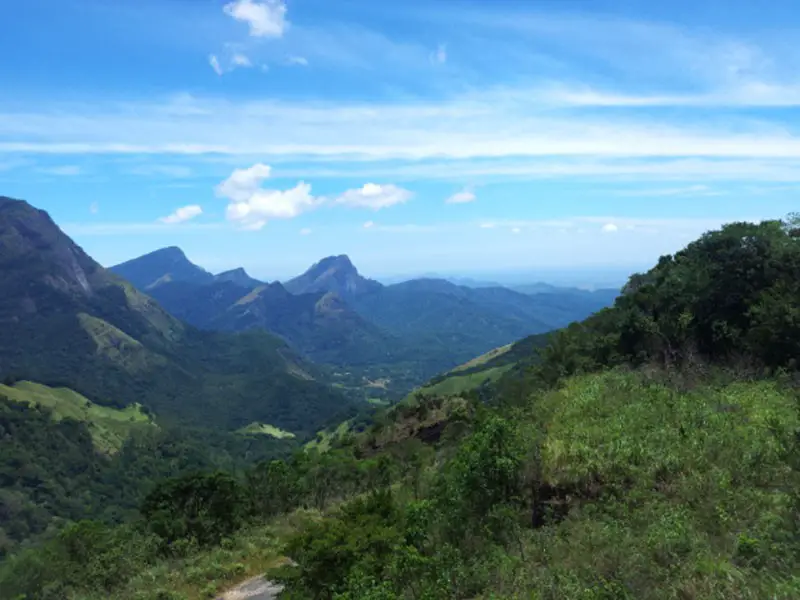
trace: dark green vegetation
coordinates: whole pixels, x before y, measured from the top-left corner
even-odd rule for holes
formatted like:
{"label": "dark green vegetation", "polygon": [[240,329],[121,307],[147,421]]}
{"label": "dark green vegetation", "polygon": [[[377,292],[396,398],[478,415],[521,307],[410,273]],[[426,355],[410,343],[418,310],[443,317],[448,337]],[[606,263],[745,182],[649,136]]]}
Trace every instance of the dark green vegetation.
{"label": "dark green vegetation", "polygon": [[387,286],[361,276],[347,256],[329,257],[312,266],[305,274],[285,283],[259,284],[240,271],[236,277],[224,274],[214,277],[189,262],[177,249],[164,249],[113,268],[158,301],[171,314],[202,329],[228,331],[263,329],[282,337],[301,354],[317,362],[330,365],[341,384],[370,398],[397,400],[424,381],[494,347],[507,344],[529,334],[552,330],[583,318],[612,303],[614,295],[608,291],[593,293],[575,289],[546,288],[545,293],[529,295],[496,286],[475,289],[436,279],[423,279]]}
{"label": "dark green vegetation", "polygon": [[110,523],[125,521],[136,515],[136,510],[144,495],[160,481],[183,473],[220,468],[230,470],[286,453],[291,444],[268,436],[241,436],[228,434],[222,431],[161,428],[154,426],[133,428],[118,450],[112,454],[97,451],[96,430],[102,426],[95,421],[80,421],[71,417],[58,418],[53,409],[9,401],[0,393],[0,554],[0,559],[21,543],[41,535],[50,536],[68,521],[91,518]]}
{"label": "dark green vegetation", "polygon": [[164,422],[234,431],[255,421],[269,423],[296,433],[309,433],[354,405],[341,394],[318,380],[321,372],[292,352],[280,339],[258,330],[236,335],[200,331],[179,322],[148,297],[97,264],[57,228],[48,215],[23,202],[2,198],[0,202],[0,272],[3,276],[3,293],[0,297],[0,378],[11,377],[72,389],[97,404],[122,408],[137,402]]}
{"label": "dark green vegetation", "polygon": [[[800,594],[800,394],[797,384],[800,242],[796,221],[755,224],[734,224],[705,236],[644,274],[633,277],[614,307],[547,337],[544,348],[537,337],[466,364],[452,375],[507,368],[496,381],[455,398],[420,394],[327,441],[328,452],[300,452],[287,461],[270,461],[238,474],[190,475],[157,487],[142,503],[138,520],[117,529],[84,523],[66,530],[47,543],[9,558],[0,573],[0,590],[9,597],[26,593],[28,598],[165,598],[180,588],[182,598],[212,597],[218,584],[252,571],[242,562],[203,568],[200,586],[154,587],[158,568],[177,570],[236,546],[260,531],[296,562],[269,573],[287,586],[285,597],[296,600],[501,599],[704,599],[797,598]],[[266,531],[263,522],[282,523]]]}

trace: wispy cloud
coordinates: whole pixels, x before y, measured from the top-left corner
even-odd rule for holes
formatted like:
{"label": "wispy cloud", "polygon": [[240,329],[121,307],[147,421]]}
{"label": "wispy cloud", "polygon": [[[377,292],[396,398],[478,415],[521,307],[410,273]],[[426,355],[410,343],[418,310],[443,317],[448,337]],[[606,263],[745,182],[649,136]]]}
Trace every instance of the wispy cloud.
{"label": "wispy cloud", "polygon": [[76,165],[62,165],[64,166],[44,167],[40,168],[39,171],[46,174],[61,176],[76,176],[82,173],[81,167]]}
{"label": "wispy cloud", "polygon": [[288,65],[301,66],[309,66],[309,62],[308,59],[302,56],[289,56],[286,61]]}
{"label": "wispy cloud", "polygon": [[726,191],[716,190],[706,185],[698,184],[682,187],[660,188],[648,188],[633,190],[625,190],[617,192],[617,195],[624,196],[647,197],[695,196],[718,196],[725,195]]}
{"label": "wispy cloud", "polygon": [[92,223],[77,223],[73,222],[63,224],[62,229],[70,236],[105,236],[159,234],[196,233],[206,233],[227,228],[225,223],[188,223],[174,224],[158,222],[114,222]]}
{"label": "wispy cloud", "polygon": [[446,63],[448,58],[447,49],[446,44],[440,44],[435,52],[431,53],[430,58],[431,63],[437,65],[442,65]]}
{"label": "wispy cloud", "polygon": [[208,56],[209,64],[216,74],[221,76],[223,74],[223,70],[220,63],[219,58],[213,54]]}
{"label": "wispy cloud", "polygon": [[232,58],[231,61],[234,66],[247,68],[252,66],[252,63],[248,56],[240,53],[235,53]]}
{"label": "wispy cloud", "polygon": [[687,157],[800,159],[800,139],[777,119],[768,124],[743,118],[709,122],[631,115],[620,116],[538,114],[534,97],[523,100],[497,91],[432,103],[394,104],[354,104],[259,102],[235,102],[195,99],[189,111],[171,102],[132,106],[96,105],[57,107],[36,112],[0,112],[0,153],[195,154],[255,155],[314,159],[383,160],[455,159],[571,156],[621,158],[683,158]]}
{"label": "wispy cloud", "polygon": [[202,207],[198,205],[190,205],[179,208],[168,216],[160,218],[158,222],[165,224],[172,225],[186,222],[199,216],[203,213]]}
{"label": "wispy cloud", "polygon": [[474,202],[477,198],[474,192],[470,188],[466,188],[449,197],[444,201],[448,204],[461,204]]}
{"label": "wispy cloud", "polygon": [[193,168],[183,165],[144,164],[127,169],[128,173],[135,175],[150,177],[155,176],[160,176],[179,179],[193,176]]}

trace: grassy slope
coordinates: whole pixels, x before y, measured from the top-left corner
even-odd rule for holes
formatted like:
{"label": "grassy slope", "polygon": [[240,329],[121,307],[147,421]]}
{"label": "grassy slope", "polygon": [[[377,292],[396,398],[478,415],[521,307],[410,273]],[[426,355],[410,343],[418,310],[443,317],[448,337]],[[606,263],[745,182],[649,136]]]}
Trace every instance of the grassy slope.
{"label": "grassy slope", "polygon": [[488,381],[490,382],[497,381],[505,373],[513,367],[513,364],[477,371],[462,375],[457,371],[452,373],[446,378],[436,383],[422,387],[414,393],[418,393],[449,396],[460,394],[476,388]]}
{"label": "grassy slope", "polygon": [[143,412],[138,404],[131,405],[121,410],[95,404],[83,396],[67,388],[54,388],[31,382],[23,381],[17,383],[12,387],[0,384],[0,396],[5,396],[14,401],[47,407],[53,411],[53,417],[57,420],[69,418],[90,424],[90,429],[93,441],[98,450],[105,453],[110,453],[118,450],[129,436],[132,430],[138,427],[152,425],[151,418]]}
{"label": "grassy slope", "polygon": [[[684,394],[652,382],[635,373],[612,372],[575,378],[532,403],[530,420],[541,441],[541,476],[559,500],[571,508],[564,521],[530,531],[526,539],[524,564],[514,579],[497,584],[497,592],[510,599],[520,593],[557,598],[788,598],[800,593],[800,580],[785,579],[795,563],[793,514],[799,472],[791,466],[797,450],[794,434],[799,425],[796,394],[774,382],[735,383],[722,387],[705,386]],[[584,594],[590,587],[598,592],[594,595]]]}
{"label": "grassy slope", "polygon": [[295,434],[281,429],[272,425],[254,422],[236,432],[238,433],[248,435],[265,435],[280,439],[287,439],[296,438]]}

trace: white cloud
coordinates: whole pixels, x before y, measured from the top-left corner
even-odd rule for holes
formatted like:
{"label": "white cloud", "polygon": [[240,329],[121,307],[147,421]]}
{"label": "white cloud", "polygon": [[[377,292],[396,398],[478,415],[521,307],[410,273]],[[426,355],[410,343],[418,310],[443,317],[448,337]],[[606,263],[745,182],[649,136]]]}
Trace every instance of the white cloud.
{"label": "white cloud", "polygon": [[619,231],[619,226],[614,223],[607,223],[602,226],[602,231],[606,233],[615,233]]}
{"label": "white cloud", "polygon": [[308,228],[304,228],[299,231],[300,235],[306,236],[311,234],[312,233],[312,229]]}
{"label": "white cloud", "polygon": [[496,224],[492,222],[484,222],[480,224],[480,228],[485,229],[494,229],[496,226]]}
{"label": "white cloud", "polygon": [[446,44],[440,44],[435,52],[431,53],[430,60],[432,64],[437,64],[441,65],[446,63],[448,58]]}
{"label": "white cloud", "polygon": [[262,189],[262,183],[270,177],[271,170],[269,166],[259,163],[247,169],[236,169],[227,179],[217,186],[216,194],[230,201],[225,214],[228,220],[247,230],[257,230],[263,228],[269,219],[290,219],[319,206],[323,200],[311,196],[311,186],[303,182],[288,190],[278,190]]}
{"label": "white cloud", "polygon": [[368,229],[372,228],[376,225],[375,224],[373,221],[368,221],[363,224],[363,228]]}
{"label": "white cloud", "polygon": [[460,204],[474,202],[476,199],[476,195],[471,189],[466,188],[461,191],[454,194],[444,201],[448,204]]}
{"label": "white cloud", "polygon": [[193,170],[189,167],[182,165],[172,165],[150,164],[129,168],[127,172],[134,175],[143,176],[162,176],[174,178],[187,178],[193,176]]}
{"label": "white cloud", "polygon": [[307,58],[300,56],[290,56],[287,58],[287,62],[289,65],[304,66],[308,66],[309,62]]}
{"label": "white cloud", "polygon": [[253,0],[236,0],[224,6],[224,12],[236,20],[248,23],[250,35],[256,37],[281,37],[288,25],[286,18],[287,8],[284,0],[264,0],[260,2]]}
{"label": "white cloud", "polygon": [[725,192],[713,189],[706,185],[697,184],[683,187],[661,188],[657,188],[633,190],[624,190],[619,192],[618,195],[639,197],[643,196],[658,197],[683,196],[716,196],[725,195]]}
{"label": "white cloud", "polygon": [[188,221],[202,214],[203,212],[202,208],[198,205],[190,205],[179,208],[171,214],[165,217],[159,219],[159,222],[172,225]]}
{"label": "white cloud", "polygon": [[63,165],[65,166],[47,167],[40,169],[41,172],[52,175],[63,176],[75,176],[80,175],[82,171],[81,167],[74,165]]}
{"label": "white cloud", "polygon": [[517,227],[515,227],[511,229],[511,230],[513,234],[517,234],[521,233],[521,228]]}
{"label": "white cloud", "polygon": [[235,53],[231,60],[233,66],[239,67],[251,67],[252,63],[249,58],[245,55],[240,53]]}
{"label": "white cloud", "polygon": [[99,204],[96,202],[94,202],[90,204],[89,208],[89,212],[92,214],[97,214],[99,211]]}
{"label": "white cloud", "polygon": [[216,55],[212,54],[213,55],[209,55],[209,63],[212,68],[216,74],[221,76],[223,74],[223,70],[220,63],[219,59]]}
{"label": "white cloud", "polygon": [[342,205],[359,208],[366,208],[376,210],[407,202],[413,195],[412,192],[392,184],[383,185],[368,183],[361,188],[348,190],[336,198],[335,202]]}

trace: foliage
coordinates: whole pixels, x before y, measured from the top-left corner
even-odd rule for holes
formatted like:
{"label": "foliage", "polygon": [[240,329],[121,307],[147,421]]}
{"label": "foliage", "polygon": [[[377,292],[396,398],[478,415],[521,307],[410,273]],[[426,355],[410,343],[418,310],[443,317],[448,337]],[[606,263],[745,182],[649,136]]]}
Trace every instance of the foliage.
{"label": "foliage", "polygon": [[149,530],[162,539],[168,547],[180,542],[190,541],[202,546],[217,544],[225,537],[229,536],[242,525],[245,517],[244,491],[240,483],[230,476],[222,473],[209,474],[194,474],[171,480],[159,486],[146,496],[141,507],[141,513]]}

